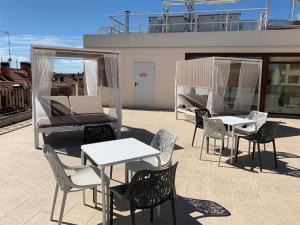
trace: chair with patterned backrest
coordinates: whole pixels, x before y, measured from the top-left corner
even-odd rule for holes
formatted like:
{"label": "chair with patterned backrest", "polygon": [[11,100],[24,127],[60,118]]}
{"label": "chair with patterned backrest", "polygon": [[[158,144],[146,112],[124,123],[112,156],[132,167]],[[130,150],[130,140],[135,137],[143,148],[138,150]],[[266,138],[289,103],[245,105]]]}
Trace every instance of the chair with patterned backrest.
{"label": "chair with patterned backrest", "polygon": [[[208,109],[196,109],[195,112],[195,123],[196,121],[195,125],[194,134],[193,133],[192,147],[194,144],[195,136],[197,131],[197,127],[198,128],[204,129],[204,118],[211,118],[211,115]],[[208,139],[207,141],[209,141]]]}
{"label": "chair with patterned backrest", "polygon": [[[53,203],[51,213],[50,219],[53,220],[54,211],[59,187],[63,192],[63,196],[61,208],[58,223],[60,225],[62,221],[67,194],[70,192],[83,191],[83,200],[85,204],[85,196],[84,191],[85,189],[94,188],[101,185],[105,185],[108,192],[109,186],[109,178],[107,177],[104,178],[106,184],[101,184],[101,171],[97,167],[91,166],[79,166],[71,167],[66,165],[60,160],[55,151],[52,147],[48,145],[44,145],[43,149],[43,153],[50,165],[53,173],[56,180],[56,185]],[[95,203],[95,208],[97,204],[97,196],[95,191],[94,195]],[[66,171],[73,172],[69,176]]]}
{"label": "chair with patterned backrest", "polygon": [[204,147],[204,143],[206,138],[211,138],[215,140],[221,140],[222,143],[219,155],[218,165],[220,165],[220,161],[223,149],[224,149],[224,140],[229,138],[231,136],[229,132],[228,133],[221,119],[216,119],[210,118],[212,119],[206,118],[208,119],[204,119],[204,132],[203,137],[201,150],[200,155],[200,159],[201,159],[203,147]]}
{"label": "chair with patterned backrest", "polygon": [[[112,128],[109,124],[103,124],[105,125],[91,126],[86,126],[84,129],[84,144],[90,144],[100,142],[115,140],[116,139],[115,134]],[[83,164],[85,164],[87,158],[93,165],[94,163],[88,156],[84,155],[82,155],[83,160]],[[111,166],[110,174],[110,178],[112,178],[113,166]]]}
{"label": "chair with patterned backrest", "polygon": [[171,201],[172,210],[173,218],[173,223],[176,225],[176,218],[174,198],[175,198],[175,178],[176,170],[178,162],[172,166],[162,170],[143,170],[139,171],[133,176],[132,180],[129,184],[125,184],[117,186],[110,188],[110,224],[113,225],[113,202],[114,196],[129,203],[132,225],[135,225],[135,216],[134,214],[136,209],[149,209],[149,207],[151,211],[150,219],[153,223],[153,208],[160,205],[169,200]]}
{"label": "chair with patterned backrest", "polygon": [[[256,121],[256,123],[255,124],[245,125],[241,127],[236,127],[235,130],[235,134],[239,140],[242,137],[240,136],[248,135],[256,133],[259,129],[266,121],[268,114],[269,113],[256,111],[251,111],[249,115],[245,118]],[[249,140],[248,153],[250,153],[251,143]],[[265,150],[265,145],[264,148]]]}
{"label": "chair with patterned backrest", "polygon": [[[258,153],[259,157],[260,171],[262,171],[261,154],[260,149],[260,144],[264,144],[272,142],[274,155],[275,167],[278,168],[277,157],[275,142],[275,140],[277,133],[279,125],[279,123],[274,121],[266,121],[260,128],[256,133],[245,136],[243,136],[239,137],[247,140],[251,142],[253,142],[253,149],[252,158],[254,159],[255,150],[255,146],[257,143]],[[237,147],[235,155],[235,161],[237,164],[237,158],[239,146],[239,138],[237,141]]]}
{"label": "chair with patterned backrest", "polygon": [[151,142],[150,146],[160,151],[161,152],[159,157],[160,159],[160,164],[158,161],[157,157],[152,157],[141,160],[134,161],[127,163],[126,164],[126,182],[128,182],[128,173],[129,171],[134,172],[147,169],[148,170],[152,170],[160,168],[165,168],[171,165],[172,165],[172,156],[177,136],[177,134],[171,132],[164,129],[160,129],[155,135]]}

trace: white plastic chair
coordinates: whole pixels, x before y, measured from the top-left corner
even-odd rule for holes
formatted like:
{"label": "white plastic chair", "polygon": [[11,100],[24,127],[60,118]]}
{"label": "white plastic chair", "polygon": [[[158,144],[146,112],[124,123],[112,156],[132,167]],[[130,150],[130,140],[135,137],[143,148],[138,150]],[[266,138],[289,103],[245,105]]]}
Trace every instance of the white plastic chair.
{"label": "white plastic chair", "polygon": [[224,140],[229,138],[232,135],[228,132],[227,132],[222,120],[218,119],[214,119],[210,118],[211,119],[206,118],[205,120],[204,118],[204,131],[201,149],[200,155],[200,159],[201,159],[204,143],[206,139],[206,137],[211,138],[215,140],[221,140],[222,144],[221,143],[221,148],[219,153],[218,166],[220,165],[221,156],[224,148]]}
{"label": "white plastic chair", "polygon": [[[55,151],[52,147],[48,145],[44,145],[43,149],[43,153],[50,165],[55,178],[57,183],[56,184],[55,192],[53,202],[50,219],[53,220],[53,216],[59,187],[63,192],[63,196],[61,208],[58,223],[60,225],[62,221],[66,199],[69,192],[83,191],[83,201],[85,204],[85,195],[84,190],[90,188],[95,188],[101,184],[101,171],[97,167],[91,166],[79,166],[71,167],[66,165],[60,160]],[[105,179],[106,192],[108,195],[109,191],[109,179],[106,175]],[[98,193],[94,192],[95,208],[97,205],[97,194]],[[70,171],[74,172],[70,175],[67,175],[66,171]],[[108,205],[109,199],[107,195],[107,203]]]}
{"label": "white plastic chair", "polygon": [[[251,134],[255,134],[266,121],[268,114],[269,113],[256,111],[251,111],[249,115],[245,118],[256,121],[256,123],[254,124],[249,125],[245,126],[240,126],[235,128],[235,132],[234,132],[236,136],[247,136]],[[251,146],[251,142],[249,141],[248,153],[250,153]],[[264,148],[265,150],[265,146],[264,144]]]}
{"label": "white plastic chair", "polygon": [[160,129],[155,135],[150,145],[152,147],[160,151],[161,152],[160,157],[160,166],[159,168],[159,163],[157,158],[156,157],[152,157],[127,163],[126,164],[126,182],[128,182],[128,175],[129,171],[134,172],[136,172],[142,170],[152,170],[160,168],[161,169],[169,167],[172,163],[172,157],[173,151],[177,136],[177,134],[172,133],[164,129]]}

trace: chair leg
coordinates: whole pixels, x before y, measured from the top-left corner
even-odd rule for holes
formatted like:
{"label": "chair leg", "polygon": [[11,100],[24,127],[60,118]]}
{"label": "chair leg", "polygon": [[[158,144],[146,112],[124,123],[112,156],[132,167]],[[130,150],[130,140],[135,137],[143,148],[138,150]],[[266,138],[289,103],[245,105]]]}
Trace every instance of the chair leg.
{"label": "chair leg", "polygon": [[209,137],[206,137],[206,148],[208,154],[209,151]]}
{"label": "chair leg", "polygon": [[257,143],[253,142],[253,146],[252,159],[254,159],[255,153],[255,148],[256,144]]}
{"label": "chair leg", "polygon": [[82,190],[83,194],[83,203],[85,206],[86,202],[85,191],[85,189]]}
{"label": "chair leg", "polygon": [[224,139],[222,139],[222,144],[219,155],[218,166],[220,166],[220,162],[222,153],[223,152],[224,144]]}
{"label": "chair leg", "polygon": [[237,163],[237,159],[238,155],[239,147],[240,136],[237,136],[237,144],[235,154],[235,163]]}
{"label": "chair leg", "polygon": [[277,155],[275,143],[275,139],[272,141],[273,145],[274,157],[275,163],[275,167],[278,168]]}
{"label": "chair leg", "polygon": [[95,208],[97,208],[97,188],[96,185],[93,189],[93,193],[94,199]]}
{"label": "chair leg", "polygon": [[200,153],[200,157],[199,158],[201,159],[203,149],[205,140],[205,135],[203,135],[202,144]]}
{"label": "chair leg", "polygon": [[171,204],[172,208],[173,220],[174,225],[177,225],[176,214],[175,206],[175,202],[174,197],[171,197]]}
{"label": "chair leg", "polygon": [[131,203],[130,204],[130,213],[131,217],[132,225],[135,225],[135,210]]}
{"label": "chair leg", "polygon": [[110,194],[109,183],[108,185],[104,185],[106,186],[106,191],[105,189],[106,195],[106,199],[107,209],[106,213],[107,217],[107,221],[110,221]]}
{"label": "chair leg", "polygon": [[193,147],[194,143],[194,142],[197,129],[197,126],[195,126],[193,137],[192,144]]}
{"label": "chair leg", "polygon": [[214,153],[215,155],[216,143],[216,139],[214,139]]}
{"label": "chair leg", "polygon": [[129,178],[128,180],[129,172],[128,168],[125,163],[125,182],[127,185]]}
{"label": "chair leg", "polygon": [[150,222],[153,223],[153,207],[151,207],[150,210]]}
{"label": "chair leg", "polygon": [[133,175],[133,171],[131,169],[130,174],[130,181],[132,181]]}
{"label": "chair leg", "polygon": [[113,167],[112,165],[110,168],[110,179],[112,179]]}
{"label": "chair leg", "polygon": [[226,147],[228,150],[229,146],[229,138],[227,138],[227,147]]}
{"label": "chair leg", "polygon": [[59,186],[57,182],[56,184],[54,196],[52,207],[50,219],[52,222],[54,213],[57,197],[58,191]]}
{"label": "chair leg", "polygon": [[251,141],[247,141],[249,142],[248,153],[249,155],[250,153],[251,145]]}
{"label": "chair leg", "polygon": [[257,143],[258,147],[259,163],[260,167],[260,172],[262,172],[262,168],[261,157],[260,147],[260,143]]}
{"label": "chair leg", "polygon": [[110,222],[110,225],[113,225],[113,192],[110,192],[110,205],[109,203],[110,207],[110,213],[109,211],[110,215],[110,220],[109,218]]}
{"label": "chair leg", "polygon": [[64,191],[63,196],[61,208],[60,214],[59,218],[58,225],[61,225],[62,220],[65,206],[66,201],[67,193],[68,192]]}
{"label": "chair leg", "polygon": [[264,142],[264,151],[266,151],[266,144]]}

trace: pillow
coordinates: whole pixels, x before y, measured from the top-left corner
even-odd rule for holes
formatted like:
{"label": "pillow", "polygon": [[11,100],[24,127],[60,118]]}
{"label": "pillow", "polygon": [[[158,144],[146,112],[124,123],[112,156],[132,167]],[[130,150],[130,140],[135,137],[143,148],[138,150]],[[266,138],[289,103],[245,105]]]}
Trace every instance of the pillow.
{"label": "pillow", "polygon": [[50,107],[45,105],[49,104],[49,102],[46,101],[49,100],[50,100],[51,115],[52,117],[56,116],[67,115],[71,115],[70,103],[68,97],[66,96],[45,96],[43,97],[42,97],[40,102],[42,103],[43,107]]}
{"label": "pillow", "polygon": [[94,114],[103,113],[103,109],[101,103],[100,97],[98,96],[70,96],[69,98],[72,111],[73,114]]}

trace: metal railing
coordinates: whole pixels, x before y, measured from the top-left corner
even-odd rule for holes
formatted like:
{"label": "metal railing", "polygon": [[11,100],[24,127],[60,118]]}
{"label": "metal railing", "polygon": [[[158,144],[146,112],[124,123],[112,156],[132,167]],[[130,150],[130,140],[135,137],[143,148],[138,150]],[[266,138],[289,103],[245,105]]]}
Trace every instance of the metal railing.
{"label": "metal railing", "polygon": [[[107,35],[111,34],[134,33],[153,33],[176,32],[191,32],[232,31],[255,30],[265,30],[267,26],[268,8],[253,8],[251,9],[214,10],[207,11],[179,12],[147,13],[140,14],[130,13],[109,16],[110,25],[106,27],[99,27],[99,33]],[[208,17],[213,17],[212,21],[201,21],[210,18]],[[233,19],[232,16],[237,16],[238,19]],[[176,20],[176,16],[181,21]],[[154,21],[150,22],[151,17]]]}

